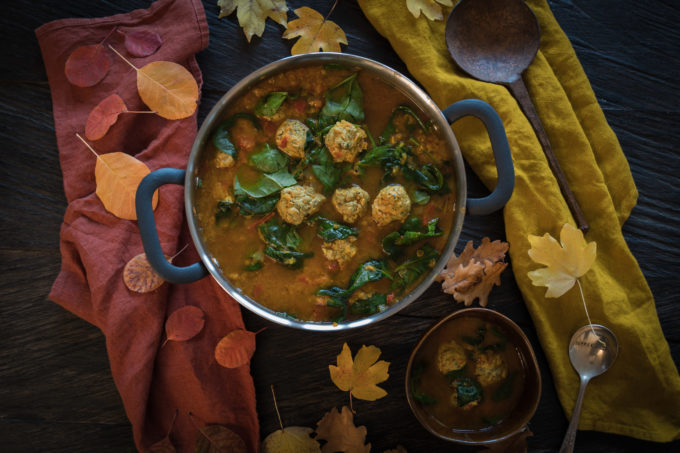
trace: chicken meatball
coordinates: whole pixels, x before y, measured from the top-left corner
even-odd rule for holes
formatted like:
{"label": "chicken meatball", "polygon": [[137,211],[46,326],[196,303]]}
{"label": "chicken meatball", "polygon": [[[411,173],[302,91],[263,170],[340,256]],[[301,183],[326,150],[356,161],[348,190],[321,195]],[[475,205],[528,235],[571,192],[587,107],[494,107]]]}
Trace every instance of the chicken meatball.
{"label": "chicken meatball", "polygon": [[281,190],[281,196],[276,205],[276,209],[283,220],[288,223],[295,225],[301,224],[306,217],[318,211],[321,205],[325,200],[324,196],[315,192],[313,188],[309,186],[294,185]]}
{"label": "chicken meatball", "polygon": [[346,189],[336,189],[332,197],[332,202],[337,212],[343,216],[343,220],[348,223],[354,223],[357,219],[363,215],[367,208],[370,197],[368,193],[359,186],[354,186]]}
{"label": "chicken meatball", "polygon": [[290,156],[297,159],[303,158],[305,155],[305,146],[309,129],[306,125],[299,121],[294,119],[287,119],[279,126],[276,132],[275,137],[276,144],[279,149]]}
{"label": "chicken meatball", "polygon": [[350,236],[346,239],[340,239],[330,242],[324,242],[322,245],[322,251],[327,260],[337,261],[340,268],[343,268],[345,264],[355,256],[357,252],[357,248],[354,244],[356,237]]}
{"label": "chicken meatball", "polygon": [[411,206],[411,201],[406,191],[402,185],[396,184],[386,186],[381,190],[373,201],[372,210],[372,215],[375,222],[380,226],[384,226],[396,220],[401,221],[405,220],[409,214]]}
{"label": "chicken meatball", "polygon": [[335,162],[353,162],[358,154],[367,148],[368,144],[366,132],[361,128],[345,120],[341,120],[330,129],[325,138],[325,144],[333,158]]}
{"label": "chicken meatball", "polygon": [[467,364],[467,357],[464,348],[457,342],[455,340],[440,344],[437,355],[437,366],[441,373],[446,374],[452,371],[461,370]]}
{"label": "chicken meatball", "polygon": [[475,363],[475,368],[474,373],[479,382],[483,386],[487,386],[501,381],[507,377],[508,373],[507,365],[500,354],[491,350],[489,350],[476,354],[474,359]]}

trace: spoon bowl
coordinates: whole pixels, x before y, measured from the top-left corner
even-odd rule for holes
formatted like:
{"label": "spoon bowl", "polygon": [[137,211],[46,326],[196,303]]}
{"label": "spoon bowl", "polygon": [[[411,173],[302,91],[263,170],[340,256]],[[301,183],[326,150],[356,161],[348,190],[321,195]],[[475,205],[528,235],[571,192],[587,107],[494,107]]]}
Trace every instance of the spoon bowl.
{"label": "spoon bowl", "polygon": [[569,355],[572,365],[580,377],[580,386],[578,396],[572,414],[569,426],[561,447],[559,453],[571,453],[574,447],[577,428],[586,387],[589,381],[593,378],[600,375],[609,369],[614,362],[618,354],[618,340],[611,330],[601,325],[589,324],[579,329],[573,334],[569,346]]}

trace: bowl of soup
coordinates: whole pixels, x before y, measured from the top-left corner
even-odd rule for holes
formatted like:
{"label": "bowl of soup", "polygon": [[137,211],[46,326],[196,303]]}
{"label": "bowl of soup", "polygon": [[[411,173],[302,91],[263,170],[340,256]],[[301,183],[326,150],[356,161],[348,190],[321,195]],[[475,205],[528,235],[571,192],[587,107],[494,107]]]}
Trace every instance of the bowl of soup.
{"label": "bowl of soup", "polygon": [[[457,242],[466,211],[485,213],[502,208],[512,192],[514,173],[503,125],[495,111],[480,100],[463,100],[442,111],[418,86],[396,71],[370,59],[346,54],[320,53],[284,58],[259,69],[229,90],[211,110],[200,129],[185,169],[162,169],[151,173],[140,185],[137,196],[138,223],[149,262],[162,277],[174,283],[186,283],[210,274],[231,296],[248,309],[279,324],[311,330],[336,330],[363,326],[389,317],[419,297],[444,267]],[[183,269],[166,261],[158,243],[149,197],[158,186],[169,183],[184,184],[187,222],[201,261]],[[499,172],[499,184],[490,196],[480,199],[467,199],[462,156],[449,123],[467,115],[479,116],[487,125]]]}
{"label": "bowl of soup", "polygon": [[490,444],[507,439],[523,430],[536,411],[541,393],[541,379],[535,355],[528,339],[516,323],[498,312],[483,308],[470,308],[456,311],[439,321],[426,332],[417,343],[409,359],[406,374],[406,393],[408,402],[416,418],[425,429],[439,438],[465,444]]}

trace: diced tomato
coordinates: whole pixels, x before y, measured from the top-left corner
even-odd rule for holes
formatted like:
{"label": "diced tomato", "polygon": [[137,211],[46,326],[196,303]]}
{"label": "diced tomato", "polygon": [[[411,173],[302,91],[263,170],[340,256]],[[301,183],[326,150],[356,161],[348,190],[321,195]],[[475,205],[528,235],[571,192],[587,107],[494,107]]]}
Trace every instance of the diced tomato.
{"label": "diced tomato", "polygon": [[328,267],[329,271],[333,272],[337,272],[339,269],[339,265],[337,261],[334,260],[329,262]]}
{"label": "diced tomato", "polygon": [[387,295],[386,300],[387,304],[392,304],[395,298],[395,294],[393,293],[391,293]]}
{"label": "diced tomato", "polygon": [[306,108],[307,104],[306,100],[300,98],[292,102],[292,106],[295,111],[299,113],[304,113],[304,112]]}
{"label": "diced tomato", "polygon": [[280,146],[281,148],[285,148],[287,144],[287,137],[284,136],[281,140],[280,142]]}
{"label": "diced tomato", "polygon": [[262,294],[263,289],[261,285],[259,284],[258,284],[254,286],[253,289],[252,293],[254,298],[259,298]]}
{"label": "diced tomato", "polygon": [[248,152],[252,151],[255,146],[255,139],[252,135],[239,135],[235,138],[236,144],[239,150],[247,153]]}

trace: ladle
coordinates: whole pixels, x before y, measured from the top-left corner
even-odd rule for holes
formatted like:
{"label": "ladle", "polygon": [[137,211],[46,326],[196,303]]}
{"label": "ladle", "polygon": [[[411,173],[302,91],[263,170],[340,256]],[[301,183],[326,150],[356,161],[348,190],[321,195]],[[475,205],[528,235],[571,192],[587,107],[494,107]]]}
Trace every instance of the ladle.
{"label": "ladle", "polygon": [[448,49],[453,59],[466,73],[480,80],[505,85],[517,100],[522,110],[532,125],[565,200],[580,229],[586,233],[589,227],[581,209],[552,150],[549,140],[533,104],[522,78],[522,73],[534,59],[540,43],[540,32],[536,17],[523,0],[461,0],[452,10],[447,20],[445,35]]}
{"label": "ladle", "polygon": [[570,423],[562,444],[559,453],[571,453],[574,448],[576,433],[579,421],[581,409],[587,385],[592,378],[600,375],[610,368],[618,354],[618,342],[613,332],[604,326],[595,324],[589,324],[579,329],[573,334],[569,346],[569,355],[572,365],[580,377],[580,386],[578,396],[572,412]]}

